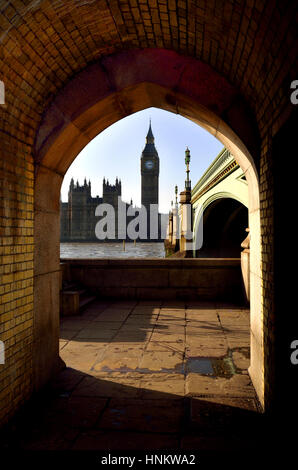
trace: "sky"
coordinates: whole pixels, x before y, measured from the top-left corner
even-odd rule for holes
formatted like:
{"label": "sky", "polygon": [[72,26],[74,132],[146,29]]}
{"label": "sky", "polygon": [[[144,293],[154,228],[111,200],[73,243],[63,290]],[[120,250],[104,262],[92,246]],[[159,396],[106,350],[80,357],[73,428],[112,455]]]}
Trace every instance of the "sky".
{"label": "sky", "polygon": [[78,155],[69,168],[64,178],[61,190],[62,201],[66,203],[68,196],[68,190],[71,178],[83,185],[84,178],[91,181],[91,191],[93,197],[97,195],[102,196],[102,182],[104,177],[114,184],[116,177],[120,178],[122,183],[122,199],[127,202],[133,199],[133,204],[139,206],[141,202],[141,185],[140,160],[145,144],[150,118],[156,146],[160,160],[159,191],[159,211],[166,214],[171,206],[171,201],[175,199],[174,187],[178,184],[178,194],[183,190],[186,176],[184,159],[186,146],[189,147],[191,156],[190,169],[190,177],[193,187],[223,147],[222,143],[198,125],[183,117],[157,108],[149,108],[122,119],[102,132],[89,143]]}

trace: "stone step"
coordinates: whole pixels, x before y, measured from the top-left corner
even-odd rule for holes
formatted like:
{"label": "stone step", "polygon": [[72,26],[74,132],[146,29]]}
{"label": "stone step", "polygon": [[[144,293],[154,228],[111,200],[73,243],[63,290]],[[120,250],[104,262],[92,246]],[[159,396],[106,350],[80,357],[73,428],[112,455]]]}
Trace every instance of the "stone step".
{"label": "stone step", "polygon": [[88,294],[85,294],[81,296],[80,297],[79,309],[80,313],[92,302],[96,299],[96,296]]}
{"label": "stone step", "polygon": [[63,291],[77,290],[78,288],[78,286],[74,283],[63,283],[62,288]]}
{"label": "stone step", "polygon": [[69,283],[64,286],[61,292],[61,316],[67,316],[80,315],[85,308],[93,301],[97,298],[91,294],[84,288],[73,283]]}

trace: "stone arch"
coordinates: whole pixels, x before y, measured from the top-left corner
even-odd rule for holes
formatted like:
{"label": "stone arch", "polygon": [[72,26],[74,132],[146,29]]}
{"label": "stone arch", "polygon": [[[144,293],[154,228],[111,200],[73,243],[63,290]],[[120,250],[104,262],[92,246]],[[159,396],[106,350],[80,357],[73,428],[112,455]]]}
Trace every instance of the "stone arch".
{"label": "stone arch", "polygon": [[229,198],[233,199],[237,201],[246,207],[248,207],[248,203],[242,198],[238,196],[238,195],[231,192],[225,191],[220,191],[214,194],[213,194],[208,198],[200,205],[199,210],[195,212],[193,231],[195,235],[195,239],[196,238],[198,230],[199,225],[201,221],[201,219],[206,209],[215,201],[219,199]]}
{"label": "stone arch", "polygon": [[261,403],[264,404],[264,372],[263,323],[261,299],[261,258],[259,184],[257,170],[259,154],[259,139],[256,125],[250,110],[237,90],[206,64],[170,51],[149,49],[144,51],[127,51],[104,58],[79,74],[61,90],[45,112],[36,135],[34,149],[36,165],[35,194],[35,226],[34,230],[35,244],[35,297],[35,383],[37,388],[47,381],[50,373],[57,367],[58,358],[59,280],[59,198],[62,179],[69,166],[82,148],[101,131],[123,117],[151,106],[158,107],[179,114],[194,121],[220,140],[227,149],[232,153],[244,172],[249,186],[249,223],[251,231],[251,359],[250,374]]}

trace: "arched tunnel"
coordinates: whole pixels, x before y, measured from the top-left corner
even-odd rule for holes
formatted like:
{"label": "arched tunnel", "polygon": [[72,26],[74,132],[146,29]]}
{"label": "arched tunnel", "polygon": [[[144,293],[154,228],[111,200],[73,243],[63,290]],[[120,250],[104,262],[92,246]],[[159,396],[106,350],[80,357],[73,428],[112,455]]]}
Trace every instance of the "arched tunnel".
{"label": "arched tunnel", "polygon": [[196,257],[203,258],[240,258],[241,249],[241,244],[247,235],[246,230],[248,226],[248,210],[243,204],[236,200],[231,198],[222,198],[214,201],[204,210],[203,217],[203,244],[201,248],[196,251]]}

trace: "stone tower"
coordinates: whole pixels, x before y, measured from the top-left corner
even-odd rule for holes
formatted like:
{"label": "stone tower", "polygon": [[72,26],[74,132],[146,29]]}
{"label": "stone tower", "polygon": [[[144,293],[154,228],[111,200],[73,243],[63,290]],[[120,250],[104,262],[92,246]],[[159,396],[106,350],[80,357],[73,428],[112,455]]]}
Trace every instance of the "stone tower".
{"label": "stone tower", "polygon": [[118,204],[118,197],[121,197],[121,180],[117,178],[116,179],[115,185],[110,184],[108,180],[106,181],[104,177],[103,182],[103,202],[106,203],[110,204],[115,208],[117,208]]}
{"label": "stone tower", "polygon": [[91,187],[90,180],[88,184],[85,177],[84,185],[80,185],[78,181],[75,185],[73,178],[70,183],[68,195],[69,209],[69,233],[72,238],[78,240],[84,239],[89,228],[88,215],[89,215],[88,206],[89,202],[91,198]]}
{"label": "stone tower", "polygon": [[153,134],[150,122],[148,133],[146,139],[146,144],[141,157],[141,201],[148,211],[150,208],[150,204],[158,204],[159,200],[159,158],[158,153],[155,147]]}

